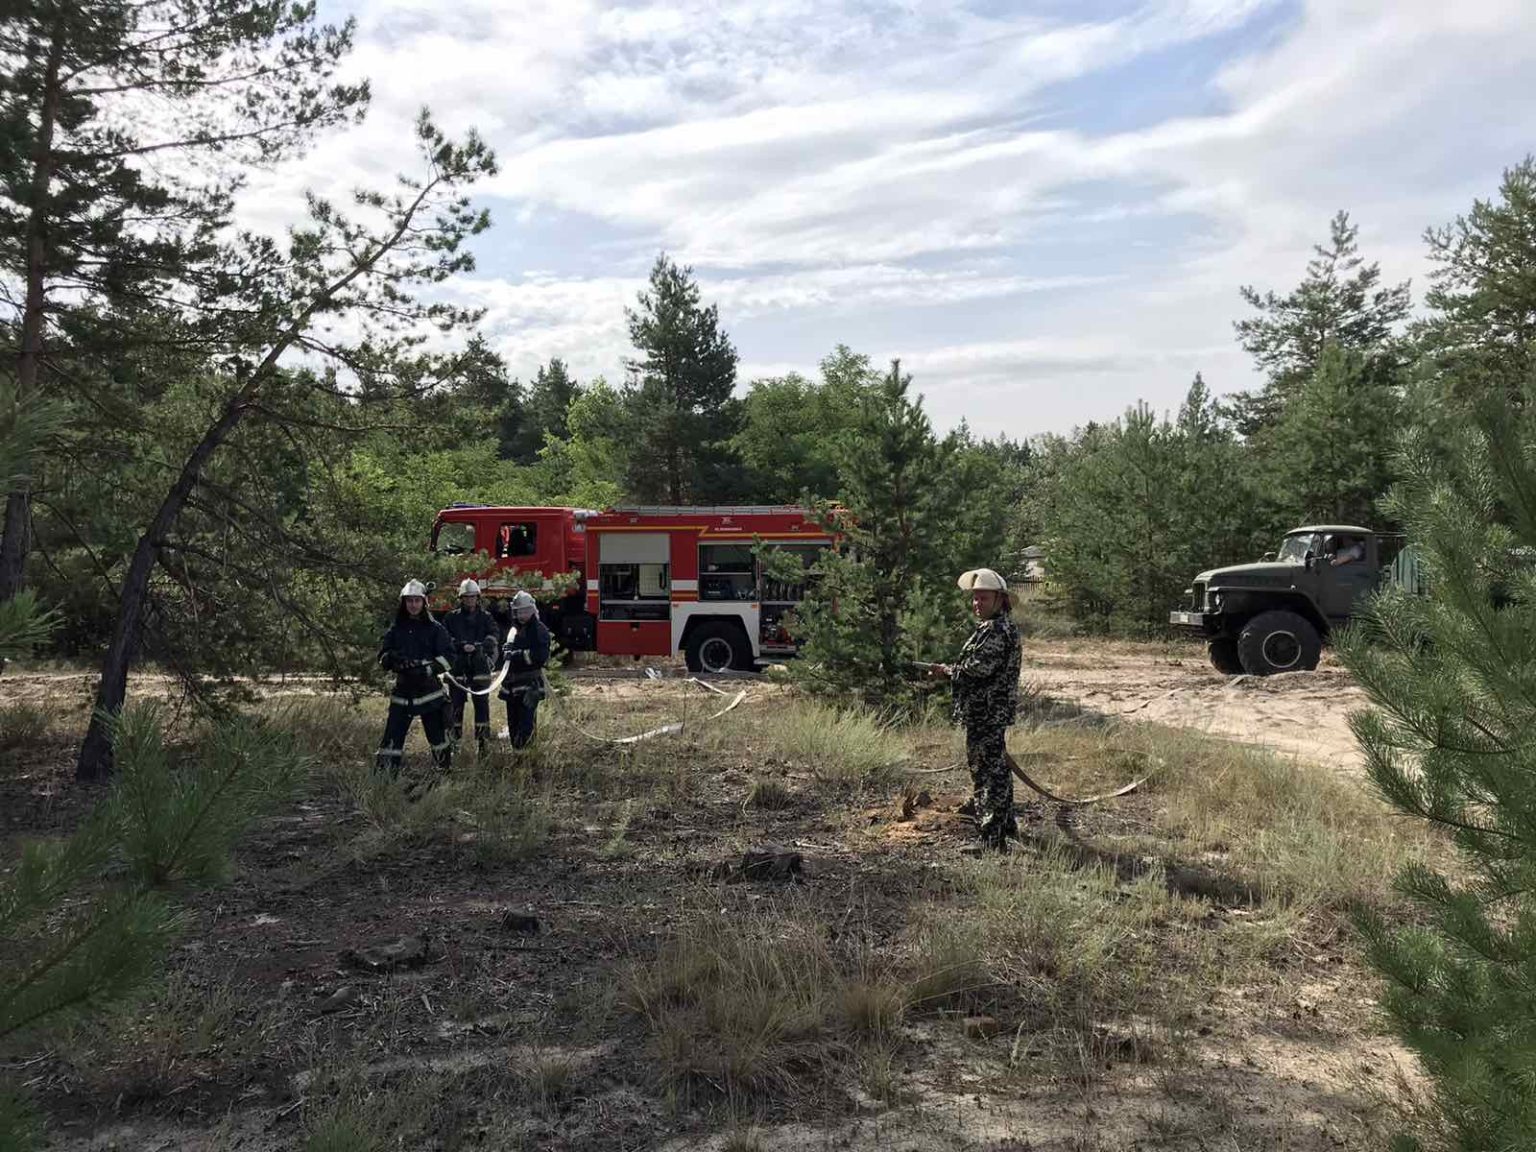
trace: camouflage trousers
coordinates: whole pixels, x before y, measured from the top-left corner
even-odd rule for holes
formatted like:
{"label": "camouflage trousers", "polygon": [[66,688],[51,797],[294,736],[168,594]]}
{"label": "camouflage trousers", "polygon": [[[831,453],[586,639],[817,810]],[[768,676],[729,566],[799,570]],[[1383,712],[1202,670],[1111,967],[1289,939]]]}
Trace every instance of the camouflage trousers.
{"label": "camouflage trousers", "polygon": [[1014,814],[1013,778],[1006,759],[1006,728],[1000,725],[966,728],[967,763],[972,777],[974,793],[974,809],[984,842],[999,848],[1005,847],[1006,838],[1018,834]]}

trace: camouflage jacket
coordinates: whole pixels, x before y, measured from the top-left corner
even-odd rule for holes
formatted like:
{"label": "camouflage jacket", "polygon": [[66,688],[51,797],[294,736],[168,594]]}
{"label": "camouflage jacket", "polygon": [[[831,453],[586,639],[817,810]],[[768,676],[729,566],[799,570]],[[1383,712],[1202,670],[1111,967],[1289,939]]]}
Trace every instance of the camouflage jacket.
{"label": "camouflage jacket", "polygon": [[1006,727],[1014,722],[1018,706],[1022,653],[1020,632],[1010,616],[1003,614],[981,622],[963,647],[959,657],[952,666],[953,710],[955,722],[968,727]]}

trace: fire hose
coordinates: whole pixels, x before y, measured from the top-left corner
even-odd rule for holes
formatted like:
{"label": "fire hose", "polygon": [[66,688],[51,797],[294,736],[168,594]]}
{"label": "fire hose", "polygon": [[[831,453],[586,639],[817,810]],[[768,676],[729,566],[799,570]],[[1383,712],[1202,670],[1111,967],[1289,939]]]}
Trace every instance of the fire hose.
{"label": "fire hose", "polygon": [[[1157,768],[1136,780],[1113,791],[1086,797],[1072,798],[1056,794],[1029,776],[1011,754],[1005,748],[1004,756],[1010,770],[1024,785],[1043,797],[1053,802],[1069,806],[1085,806],[1124,796],[1139,789],[1156,772]],[[916,661],[913,666],[921,674],[926,674],[937,665]],[[961,767],[957,764],[934,770],[919,770],[925,773],[932,772],[945,772]]]}
{"label": "fire hose", "polygon": [[1123,796],[1135,791],[1156,773],[1156,768],[1140,778],[1114,791],[1087,797],[1071,798],[1060,796],[1052,792],[1031,778],[1023,769],[1010,753],[1005,751],[1005,758],[1012,773],[1029,788],[1047,799],[1060,804],[1071,806],[1079,806],[1088,805]]}
{"label": "fire hose", "polygon": [[[659,736],[677,734],[683,730],[683,722],[673,722],[631,736],[618,738],[600,736],[585,730],[578,725],[572,725],[577,732],[593,741],[615,745],[632,745]],[[708,723],[732,711],[744,701],[747,695],[745,690],[738,691],[734,696],[698,678],[689,678],[685,683],[693,684],[723,697],[730,697],[729,702],[723,707],[702,719],[699,723]]]}
{"label": "fire hose", "polygon": [[[475,689],[459,681],[450,670],[443,673],[443,679],[462,692],[470,696],[488,696],[496,692],[504,681],[510,669],[510,663],[503,659],[499,672],[486,689]],[[515,624],[508,632],[505,643],[510,644],[517,631]]]}

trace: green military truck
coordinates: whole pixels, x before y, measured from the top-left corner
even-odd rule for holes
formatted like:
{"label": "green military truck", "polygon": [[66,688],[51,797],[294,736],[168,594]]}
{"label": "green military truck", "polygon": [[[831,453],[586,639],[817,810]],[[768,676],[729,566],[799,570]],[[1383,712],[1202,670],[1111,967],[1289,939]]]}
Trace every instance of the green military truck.
{"label": "green military truck", "polygon": [[1333,630],[1347,623],[1367,595],[1391,580],[1419,591],[1420,578],[1412,551],[1404,549],[1404,537],[1349,525],[1314,525],[1287,532],[1278,552],[1266,555],[1262,561],[1201,572],[1186,593],[1189,607],[1171,612],[1169,624],[1201,633],[1207,640],[1212,665],[1221,673],[1262,675],[1314,669]]}

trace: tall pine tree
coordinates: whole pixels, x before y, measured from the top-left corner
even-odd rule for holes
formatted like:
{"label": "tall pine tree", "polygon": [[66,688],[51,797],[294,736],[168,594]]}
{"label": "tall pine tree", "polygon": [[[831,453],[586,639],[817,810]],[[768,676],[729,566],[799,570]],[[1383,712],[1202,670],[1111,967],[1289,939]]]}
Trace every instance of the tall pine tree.
{"label": "tall pine tree", "polygon": [[[1427,575],[1427,598],[1394,591],[1376,599],[1366,625],[1345,639],[1344,656],[1376,707],[1355,722],[1372,782],[1392,806],[1448,830],[1462,859],[1454,877],[1421,865],[1406,870],[1398,884],[1420,913],[1407,926],[1362,916],[1371,957],[1386,979],[1385,1007],[1397,1032],[1420,1057],[1432,1081],[1439,1124],[1432,1146],[1483,1152],[1536,1146],[1536,812],[1536,372],[1536,279],[1536,200],[1530,161],[1506,174],[1501,201],[1479,203],[1450,229],[1430,235],[1437,268],[1434,310],[1424,325],[1427,370],[1441,385],[1450,416],[1436,430],[1415,430],[1404,449],[1404,478],[1390,496]],[[1418,1148],[1416,1140],[1404,1135],[1397,1148]]]}
{"label": "tall pine tree", "polygon": [[663,252],[652,269],[649,289],[639,294],[637,309],[626,311],[631,342],[640,354],[628,364],[635,378],[625,391],[634,451],[630,454],[628,484],[631,494],[641,500],[679,505],[691,500],[708,503],[728,502],[740,486],[741,464],[730,442],[741,425],[740,403],[733,396],[738,354],[720,324],[716,305],[704,306],[691,268],[678,266]]}
{"label": "tall pine tree", "polygon": [[1240,343],[1268,379],[1258,393],[1237,395],[1232,406],[1239,432],[1252,438],[1277,423],[1293,393],[1318,370],[1326,346],[1335,345],[1346,351],[1398,363],[1397,333],[1410,308],[1410,288],[1406,282],[1382,287],[1379,263],[1366,264],[1358,252],[1358,229],[1341,210],[1331,221],[1329,244],[1316,246],[1301,284],[1283,296],[1246,286],[1241,289],[1242,298],[1259,313],[1234,323]]}
{"label": "tall pine tree", "polygon": [[954,567],[947,546],[953,501],[964,496],[946,483],[953,451],[936,440],[921,400],[910,395],[911,380],[895,361],[886,377],[862,397],[851,432],[839,441],[839,502],[847,512],[834,521],[844,546],[821,561],[819,581],[799,610],[798,633],[805,643],[804,659],[794,670],[810,687],[860,698],[877,708],[902,709],[913,702],[906,671],[912,658],[939,655],[917,650],[919,639],[908,626],[916,619],[929,616],[931,598],[947,596],[952,604],[959,601],[942,575]]}
{"label": "tall pine tree", "polygon": [[1400,429],[1401,394],[1393,365],[1329,342],[1310,376],[1297,384],[1266,446],[1271,455],[1272,496],[1278,497],[1284,518],[1291,523],[1321,522],[1375,526],[1378,520],[1377,503],[1392,481],[1391,461]]}
{"label": "tall pine tree", "polygon": [[[0,266],[16,280],[23,298],[12,351],[19,394],[73,392],[84,407],[95,403],[95,379],[78,364],[119,358],[129,343],[190,338],[151,318],[166,312],[177,318],[212,290],[223,271],[214,236],[227,221],[244,162],[272,162],[306,141],[313,132],[362,111],[368,87],[332,84],[330,78],[351,41],[351,24],[339,29],[317,25],[314,4],[248,0],[11,0],[0,15],[0,140]],[[11,487],[0,545],[0,602],[21,588],[31,529],[31,480]],[[211,178],[201,177],[200,162],[213,155],[219,162]]]}

